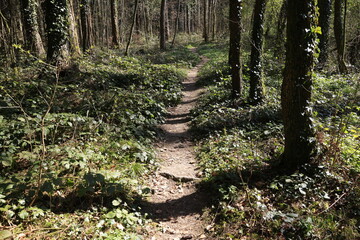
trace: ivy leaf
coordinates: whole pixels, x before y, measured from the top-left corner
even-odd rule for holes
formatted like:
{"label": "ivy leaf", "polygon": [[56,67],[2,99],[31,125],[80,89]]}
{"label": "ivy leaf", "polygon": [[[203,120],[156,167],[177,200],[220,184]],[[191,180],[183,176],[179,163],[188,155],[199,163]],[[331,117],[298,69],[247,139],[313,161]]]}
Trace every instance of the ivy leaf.
{"label": "ivy leaf", "polygon": [[118,200],[113,200],[112,203],[113,206],[118,206],[122,203]]}
{"label": "ivy leaf", "polygon": [[111,219],[115,218],[116,215],[115,212],[111,211],[109,212],[105,215],[106,218]]}
{"label": "ivy leaf", "polygon": [[23,210],[18,214],[21,219],[25,219],[29,217],[29,213],[25,210]]}
{"label": "ivy leaf", "polygon": [[12,237],[12,232],[8,230],[2,230],[4,231],[0,231],[0,240],[3,240],[8,239]]}

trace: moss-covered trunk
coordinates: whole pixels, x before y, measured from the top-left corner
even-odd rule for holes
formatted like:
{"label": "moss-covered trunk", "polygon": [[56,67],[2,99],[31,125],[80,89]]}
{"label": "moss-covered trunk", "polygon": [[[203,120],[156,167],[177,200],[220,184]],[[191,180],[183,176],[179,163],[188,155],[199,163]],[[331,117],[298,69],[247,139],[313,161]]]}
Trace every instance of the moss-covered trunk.
{"label": "moss-covered trunk", "polygon": [[251,102],[255,104],[262,101],[264,96],[264,93],[262,77],[262,67],[261,58],[263,46],[263,30],[264,16],[266,5],[267,0],[256,0],[254,8],[254,12],[253,17],[254,15],[252,34],[250,65],[250,92],[249,96]]}

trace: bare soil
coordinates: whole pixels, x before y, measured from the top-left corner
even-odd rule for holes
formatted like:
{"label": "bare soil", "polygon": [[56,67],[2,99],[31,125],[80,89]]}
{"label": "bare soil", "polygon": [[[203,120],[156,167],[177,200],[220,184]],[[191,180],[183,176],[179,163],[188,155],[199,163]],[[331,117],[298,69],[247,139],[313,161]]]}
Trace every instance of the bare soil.
{"label": "bare soil", "polygon": [[201,62],[195,67],[188,71],[187,77],[183,83],[183,97],[181,103],[177,106],[169,109],[169,115],[165,123],[161,127],[163,134],[160,141],[156,144],[157,157],[161,160],[159,170],[149,179],[149,185],[152,190],[152,194],[145,204],[144,210],[149,213],[155,223],[148,230],[148,239],[155,240],[168,240],[205,239],[204,231],[205,227],[205,223],[203,219],[203,209],[205,208],[207,201],[206,193],[196,187],[200,175],[195,156],[191,134],[189,131],[190,111],[195,105],[198,98],[205,90],[196,86],[196,81],[198,72],[201,67],[208,59],[203,58]]}

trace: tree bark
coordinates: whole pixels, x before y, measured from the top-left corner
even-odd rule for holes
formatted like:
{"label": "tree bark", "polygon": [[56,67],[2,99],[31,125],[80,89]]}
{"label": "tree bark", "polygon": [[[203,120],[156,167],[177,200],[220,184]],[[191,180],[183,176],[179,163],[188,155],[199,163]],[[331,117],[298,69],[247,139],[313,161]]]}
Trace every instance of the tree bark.
{"label": "tree bark", "polygon": [[110,6],[111,10],[111,20],[112,38],[112,45],[116,47],[120,46],[119,45],[119,25],[118,6],[118,0],[111,0]]}
{"label": "tree bark", "polygon": [[180,10],[180,0],[177,0],[177,13],[175,23],[174,34],[172,42],[172,45],[171,46],[173,47],[175,43],[176,36],[178,31],[179,20]]}
{"label": "tree bark", "polygon": [[132,17],[132,24],[130,30],[128,41],[126,46],[125,55],[126,57],[129,53],[129,48],[131,43],[134,30],[134,25],[135,27],[137,13],[138,5],[139,0],[135,0],[135,4]]}
{"label": "tree bark", "polygon": [[49,62],[53,63],[57,63],[60,61],[64,61],[68,54],[68,43],[67,39],[68,29],[67,18],[68,10],[66,0],[46,0],[45,2],[46,16],[45,21],[46,19],[46,29],[48,42],[47,43],[47,58]]}
{"label": "tree bark", "polygon": [[262,78],[262,65],[261,60],[263,45],[263,38],[264,26],[263,28],[264,20],[264,16],[266,5],[267,0],[256,0],[254,8],[253,16],[254,18],[253,22],[252,37],[252,41],[250,61],[250,93],[249,95],[251,104],[256,104],[262,101],[264,96],[264,88]]}
{"label": "tree bark", "polygon": [[68,12],[69,12],[68,16],[69,28],[69,41],[72,54],[76,55],[74,56],[79,56],[81,53],[79,39],[78,30],[76,22],[76,14],[74,8],[74,0],[67,0],[68,8]]}
{"label": "tree bark", "polygon": [[165,50],[166,48],[166,34],[165,23],[166,13],[165,15],[166,0],[162,0],[161,2],[160,17],[160,48],[161,50]]}
{"label": "tree bark", "polygon": [[80,3],[81,26],[82,30],[82,47],[84,52],[89,49],[94,45],[93,30],[92,18],[92,14],[90,6],[90,0],[81,0]]}
{"label": "tree bark", "polygon": [[41,36],[39,30],[38,18],[37,9],[37,1],[35,0],[21,0],[22,10],[24,20],[25,36],[25,44],[26,48],[30,50],[35,56],[40,57],[44,57],[46,53],[45,50]]}
{"label": "tree bark", "polygon": [[276,41],[274,55],[275,58],[279,58],[278,57],[283,55],[284,49],[284,32],[286,28],[287,15],[287,11],[286,11],[288,3],[289,0],[283,0],[278,18],[277,24]]}
{"label": "tree bark", "polygon": [[310,162],[315,153],[316,147],[316,143],[312,120],[310,106],[312,87],[312,77],[316,39],[316,34],[309,30],[313,29],[315,21],[315,0],[292,0],[288,2],[287,13],[287,31],[286,54],[286,61],[281,96],[282,113],[283,117],[285,137],[285,147],[280,166],[287,171],[292,171],[304,164]]}
{"label": "tree bark", "polygon": [[240,58],[240,52],[241,30],[241,10],[242,0],[229,0],[229,25],[230,35],[229,58],[229,63],[231,72],[232,86],[232,94],[233,98],[240,96],[242,92],[242,84],[241,67],[242,69]]}
{"label": "tree bark", "polygon": [[209,41],[208,30],[208,0],[203,0],[203,37],[205,42],[207,43]]}
{"label": "tree bark", "polygon": [[319,25],[321,28],[321,34],[318,36],[319,40],[319,49],[320,51],[318,59],[318,66],[321,70],[326,63],[328,58],[329,37],[330,23],[331,9],[332,3],[331,5],[332,0],[318,0],[319,14]]}
{"label": "tree bark", "polygon": [[334,32],[336,43],[337,51],[337,55],[338,65],[340,73],[344,74],[347,73],[347,68],[345,62],[345,30],[346,14],[346,10],[347,0],[334,0]]}

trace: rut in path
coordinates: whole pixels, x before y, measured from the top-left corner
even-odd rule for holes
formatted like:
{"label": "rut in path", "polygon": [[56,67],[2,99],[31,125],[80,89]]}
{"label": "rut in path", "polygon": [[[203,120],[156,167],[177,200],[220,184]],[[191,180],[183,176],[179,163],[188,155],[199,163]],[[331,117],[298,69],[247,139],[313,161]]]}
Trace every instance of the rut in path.
{"label": "rut in path", "polygon": [[208,59],[203,58],[200,64],[189,71],[187,77],[183,83],[183,95],[182,102],[176,107],[169,109],[170,113],[165,123],[161,127],[163,134],[162,140],[156,144],[157,156],[161,161],[159,170],[150,180],[149,184],[153,191],[152,195],[145,204],[144,208],[158,224],[149,230],[149,234],[148,239],[155,240],[167,240],[200,239],[205,238],[204,234],[204,223],[202,220],[202,212],[206,204],[206,194],[196,188],[198,169],[188,124],[190,120],[189,114],[191,109],[194,107],[198,98],[204,90],[197,87],[196,82],[198,72],[201,67]]}

